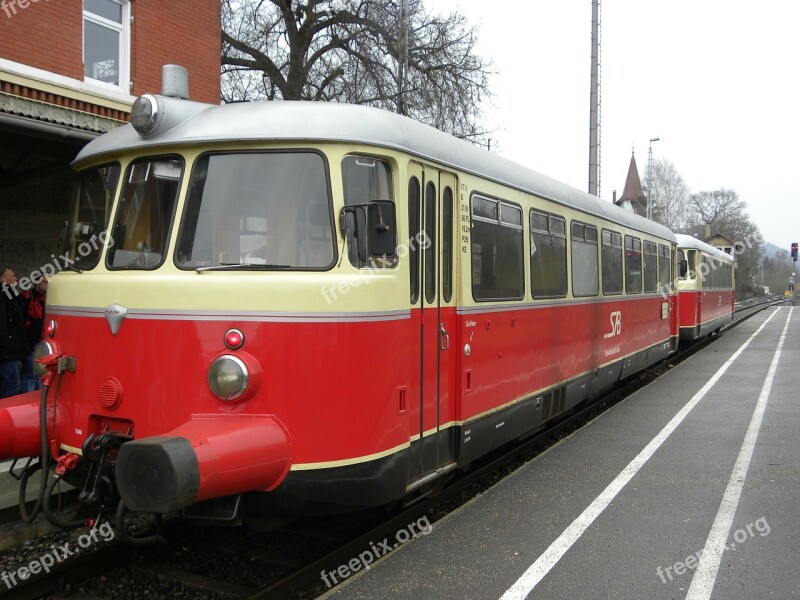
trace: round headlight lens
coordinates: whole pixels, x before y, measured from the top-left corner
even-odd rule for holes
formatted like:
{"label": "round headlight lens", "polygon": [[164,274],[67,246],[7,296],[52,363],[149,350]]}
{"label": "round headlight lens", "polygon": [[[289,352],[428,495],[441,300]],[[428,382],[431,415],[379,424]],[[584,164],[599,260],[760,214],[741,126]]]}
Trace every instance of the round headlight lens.
{"label": "round headlight lens", "polygon": [[223,400],[228,401],[232,401],[241,397],[247,389],[249,378],[249,374],[245,363],[240,359],[231,355],[223,355],[215,360],[210,367],[208,373],[208,383],[214,394]]}
{"label": "round headlight lens", "polygon": [[141,135],[146,135],[154,131],[158,121],[159,113],[158,104],[156,98],[148,93],[136,99],[131,108],[131,123],[136,130]]}
{"label": "round headlight lens", "polygon": [[36,362],[36,359],[43,358],[56,352],[56,348],[53,342],[49,341],[41,341],[36,346],[34,350],[34,371],[36,376],[41,379],[46,375],[46,367],[40,363]]}

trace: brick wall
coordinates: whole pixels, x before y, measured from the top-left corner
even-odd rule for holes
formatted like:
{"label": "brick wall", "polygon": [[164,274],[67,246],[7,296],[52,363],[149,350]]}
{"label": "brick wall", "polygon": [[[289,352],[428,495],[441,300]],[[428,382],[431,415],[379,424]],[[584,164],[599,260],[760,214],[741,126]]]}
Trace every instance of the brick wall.
{"label": "brick wall", "polygon": [[[131,5],[133,20],[131,27],[131,63],[132,95],[161,91],[161,68],[163,64],[179,64],[189,69],[190,97],[194,100],[219,104],[220,54],[220,0],[192,0],[188,2],[166,2],[162,0],[132,0]],[[83,81],[82,33],[83,29],[81,0],[0,0],[0,57]]]}
{"label": "brick wall", "polygon": [[78,0],[40,0],[28,3],[23,0],[6,0],[0,3],[0,57],[77,79],[83,79],[82,44],[82,2]]}
{"label": "brick wall", "polygon": [[193,0],[189,2],[166,2],[155,0],[138,0],[133,2],[134,25],[132,31],[132,59],[131,71],[134,85],[131,93],[136,96],[146,93],[159,93],[161,89],[161,67],[165,64],[180,64],[189,70],[190,99],[218,104],[220,100],[220,53],[221,47],[220,18],[221,2],[211,0]]}

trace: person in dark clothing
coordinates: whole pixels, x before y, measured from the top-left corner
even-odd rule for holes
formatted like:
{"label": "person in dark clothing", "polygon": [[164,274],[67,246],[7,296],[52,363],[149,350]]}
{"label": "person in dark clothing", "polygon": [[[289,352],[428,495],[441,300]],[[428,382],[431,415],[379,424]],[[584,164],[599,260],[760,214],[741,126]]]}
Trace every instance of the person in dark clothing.
{"label": "person in dark clothing", "polygon": [[29,353],[28,339],[25,327],[25,316],[27,312],[27,301],[19,292],[16,285],[17,281],[15,272],[11,267],[4,267],[0,276],[0,399],[15,395],[21,392],[21,381],[20,376],[22,365]]}
{"label": "person in dark clothing", "polygon": [[27,392],[41,389],[41,383],[34,371],[34,360],[33,351],[41,339],[45,318],[45,305],[48,282],[48,278],[42,278],[32,290],[22,292],[28,303],[25,326],[27,334],[29,353],[23,362],[21,376],[21,392]]}

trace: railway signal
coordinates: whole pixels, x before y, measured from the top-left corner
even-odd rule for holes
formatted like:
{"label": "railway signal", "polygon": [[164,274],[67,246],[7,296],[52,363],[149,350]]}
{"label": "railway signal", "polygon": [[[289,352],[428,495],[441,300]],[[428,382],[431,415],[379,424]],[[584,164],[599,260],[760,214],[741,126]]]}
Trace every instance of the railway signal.
{"label": "railway signal", "polygon": [[791,257],[793,261],[797,262],[798,258],[798,244],[799,243],[795,242],[791,244]]}

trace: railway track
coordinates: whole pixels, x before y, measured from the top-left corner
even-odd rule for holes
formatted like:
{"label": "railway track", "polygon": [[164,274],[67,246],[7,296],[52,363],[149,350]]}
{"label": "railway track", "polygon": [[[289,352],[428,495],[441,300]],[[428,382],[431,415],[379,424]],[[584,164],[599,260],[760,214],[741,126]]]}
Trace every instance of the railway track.
{"label": "railway track", "polygon": [[[209,527],[198,529],[180,520],[168,528],[169,545],[133,549],[115,540],[94,543],[56,562],[46,571],[31,575],[31,564],[68,543],[77,551],[89,530],[76,531],[66,543],[61,532],[57,542],[46,540],[26,556],[18,553],[19,566],[9,565],[8,555],[0,557],[0,595],[23,599],[46,597],[115,598],[176,597],[215,600],[237,599],[314,598],[414,538],[427,533],[436,521],[470,502],[504,477],[678,363],[712,343],[716,336],[710,336],[624,383],[590,405],[582,406],[542,431],[537,432],[510,448],[503,448],[474,464],[469,472],[453,478],[436,496],[421,499],[411,506],[325,519],[308,519],[284,525],[266,534],[240,528]],[[769,307],[786,301],[780,298],[737,308],[735,317],[726,330]],[[16,574],[12,587],[6,582],[10,572]],[[28,577],[22,578],[20,569],[28,565]],[[0,517],[10,515],[8,508]]]}

